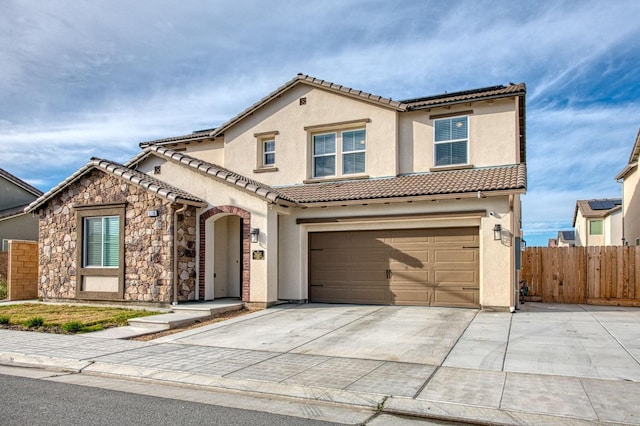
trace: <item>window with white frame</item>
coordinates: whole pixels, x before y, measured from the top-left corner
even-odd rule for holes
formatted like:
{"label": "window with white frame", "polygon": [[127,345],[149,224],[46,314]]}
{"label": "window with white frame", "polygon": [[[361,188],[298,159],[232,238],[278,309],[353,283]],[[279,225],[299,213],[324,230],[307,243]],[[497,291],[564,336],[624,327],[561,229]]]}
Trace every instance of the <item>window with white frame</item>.
{"label": "window with white frame", "polygon": [[435,130],[434,147],[434,162],[436,167],[441,166],[445,166],[464,165],[468,163],[468,116],[460,116],[435,120],[434,125]]}
{"label": "window with white frame", "polygon": [[603,235],[603,220],[590,220],[589,223],[589,235]]}
{"label": "window with white frame", "polygon": [[3,239],[2,242],[1,251],[8,251],[8,246],[9,240],[7,239]]}
{"label": "window with white frame", "polygon": [[365,132],[364,128],[359,130],[347,131],[342,132],[342,173],[345,175],[365,172],[365,159],[366,147]]}
{"label": "window with white frame", "polygon": [[365,172],[366,156],[366,129],[351,129],[333,132],[323,133],[313,135],[312,140],[313,166],[313,178],[319,178],[332,176],[345,175],[360,174]]}
{"label": "window with white frame", "polygon": [[262,142],[262,167],[271,167],[275,166],[275,139],[263,139]]}
{"label": "window with white frame", "polygon": [[103,216],[99,217],[84,217],[84,224],[83,243],[84,245],[84,267],[115,268],[119,267],[120,220],[120,216]]}

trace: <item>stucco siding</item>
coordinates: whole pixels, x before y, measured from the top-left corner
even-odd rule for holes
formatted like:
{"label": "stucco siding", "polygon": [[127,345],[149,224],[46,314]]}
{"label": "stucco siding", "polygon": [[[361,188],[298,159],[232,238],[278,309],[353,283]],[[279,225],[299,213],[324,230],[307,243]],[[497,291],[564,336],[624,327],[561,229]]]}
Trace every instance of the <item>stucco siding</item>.
{"label": "stucco siding", "polygon": [[640,239],[640,171],[636,168],[624,178],[623,184],[624,234],[626,241],[631,245],[636,244],[636,240]]}

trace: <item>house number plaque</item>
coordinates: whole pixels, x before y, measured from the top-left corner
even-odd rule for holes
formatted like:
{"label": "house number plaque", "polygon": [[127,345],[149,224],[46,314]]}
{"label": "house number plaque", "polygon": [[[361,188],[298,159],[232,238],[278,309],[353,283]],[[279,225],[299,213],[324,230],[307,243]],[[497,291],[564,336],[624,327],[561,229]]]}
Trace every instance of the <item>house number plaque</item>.
{"label": "house number plaque", "polygon": [[253,260],[264,260],[264,250],[255,250],[252,252],[252,256]]}

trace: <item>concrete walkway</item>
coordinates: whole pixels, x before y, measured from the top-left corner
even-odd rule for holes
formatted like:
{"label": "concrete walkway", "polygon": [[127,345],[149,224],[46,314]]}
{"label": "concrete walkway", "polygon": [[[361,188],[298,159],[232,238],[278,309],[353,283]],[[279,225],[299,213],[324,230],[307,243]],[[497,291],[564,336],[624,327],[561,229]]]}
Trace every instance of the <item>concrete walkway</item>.
{"label": "concrete walkway", "polygon": [[527,303],[517,314],[486,312],[466,309],[378,306],[320,305],[284,305],[147,342],[98,338],[91,335],[71,336],[0,330],[0,364],[30,366],[201,387],[211,389],[344,405],[396,414],[495,424],[640,424],[640,309]]}

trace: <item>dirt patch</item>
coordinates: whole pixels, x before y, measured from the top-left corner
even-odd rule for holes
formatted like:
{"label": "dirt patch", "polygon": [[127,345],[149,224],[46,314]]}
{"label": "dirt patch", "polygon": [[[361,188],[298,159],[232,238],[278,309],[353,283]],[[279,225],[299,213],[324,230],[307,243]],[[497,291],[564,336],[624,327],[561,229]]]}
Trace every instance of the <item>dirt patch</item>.
{"label": "dirt patch", "polygon": [[243,309],[215,315],[209,319],[201,320],[190,325],[173,329],[150,334],[148,334],[131,338],[128,340],[144,341],[148,341],[188,330],[193,329],[227,320],[248,314],[256,311],[259,309],[251,309],[243,308]]}

